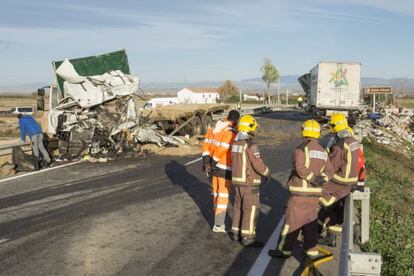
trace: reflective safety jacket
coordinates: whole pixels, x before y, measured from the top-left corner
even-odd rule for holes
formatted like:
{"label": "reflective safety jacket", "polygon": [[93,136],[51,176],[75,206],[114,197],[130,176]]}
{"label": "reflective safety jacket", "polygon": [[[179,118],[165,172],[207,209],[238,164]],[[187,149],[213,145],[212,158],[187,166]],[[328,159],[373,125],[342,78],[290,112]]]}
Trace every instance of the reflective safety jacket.
{"label": "reflective safety jacket", "polygon": [[213,128],[209,128],[206,133],[205,138],[202,145],[202,157],[205,164],[208,163],[210,163],[214,145],[213,140],[214,137]]}
{"label": "reflective safety jacket", "polygon": [[212,174],[216,176],[223,177],[231,180],[231,146],[233,143],[237,133],[230,121],[218,121],[214,129],[208,131],[204,142],[202,146],[202,156],[204,161],[208,155],[213,165],[212,169]]}
{"label": "reflective safety jacket", "polygon": [[353,137],[351,136],[340,139],[333,147],[331,151],[330,158],[334,171],[335,172],[331,182],[341,185],[352,185],[357,184],[359,171],[358,168],[359,160],[359,152],[360,146],[358,141]]}
{"label": "reflective safety jacket", "polygon": [[317,197],[321,195],[322,191],[322,187],[312,184],[313,180],[318,176],[322,176],[327,182],[332,177],[334,172],[327,153],[319,143],[317,139],[307,138],[304,142],[295,149],[292,159],[292,171],[288,183],[289,190],[292,194],[300,196],[313,196]]}
{"label": "reflective safety jacket", "polygon": [[261,181],[261,176],[265,177],[270,175],[270,170],[264,163],[262,159],[257,145],[250,139],[242,139],[234,142],[231,152],[231,156],[232,164],[231,162],[232,172],[232,185],[260,185]]}

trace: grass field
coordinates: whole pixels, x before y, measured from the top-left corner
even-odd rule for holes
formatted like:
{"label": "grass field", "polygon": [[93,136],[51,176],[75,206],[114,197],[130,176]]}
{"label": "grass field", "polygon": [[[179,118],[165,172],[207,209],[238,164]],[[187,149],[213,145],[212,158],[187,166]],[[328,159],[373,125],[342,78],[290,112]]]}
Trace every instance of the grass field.
{"label": "grass field", "polygon": [[394,101],[394,105],[399,106],[397,107],[414,108],[414,97],[407,97],[405,98],[395,98]]}
{"label": "grass field", "polygon": [[367,175],[367,184],[371,190],[371,206],[370,239],[366,244],[362,245],[362,249],[371,252],[377,252],[381,254],[383,260],[382,275],[414,275],[414,183],[414,152],[411,152],[411,157],[392,151],[383,146],[366,142],[364,145],[364,151],[366,159]]}

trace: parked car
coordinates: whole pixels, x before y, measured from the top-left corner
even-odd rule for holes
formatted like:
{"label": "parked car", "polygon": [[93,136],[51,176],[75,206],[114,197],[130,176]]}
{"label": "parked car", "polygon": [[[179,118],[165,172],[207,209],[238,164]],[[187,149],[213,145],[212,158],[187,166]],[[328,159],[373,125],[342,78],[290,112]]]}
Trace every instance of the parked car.
{"label": "parked car", "polygon": [[7,113],[12,114],[17,114],[32,115],[34,112],[34,108],[32,107],[14,107],[7,112]]}

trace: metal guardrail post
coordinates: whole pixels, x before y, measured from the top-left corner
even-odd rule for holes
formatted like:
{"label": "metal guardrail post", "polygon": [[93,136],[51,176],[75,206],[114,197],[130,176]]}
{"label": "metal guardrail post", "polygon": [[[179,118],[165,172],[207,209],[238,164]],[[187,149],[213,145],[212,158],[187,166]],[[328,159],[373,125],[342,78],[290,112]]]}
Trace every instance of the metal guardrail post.
{"label": "metal guardrail post", "polygon": [[355,252],[354,248],[353,237],[354,233],[353,228],[353,200],[362,200],[361,209],[361,242],[363,243],[369,240],[369,210],[370,188],[365,187],[364,192],[356,191],[346,198],[345,205],[341,249],[338,275],[342,276],[359,275],[380,275],[381,271],[381,263],[382,265],[381,255],[377,253],[363,252]]}
{"label": "metal guardrail post", "polygon": [[342,240],[340,254],[339,270],[338,275],[343,276],[350,276],[349,261],[349,254],[353,247],[353,225],[352,221],[353,215],[352,201],[349,195],[345,201],[344,219],[342,235]]}
{"label": "metal guardrail post", "polygon": [[368,187],[364,187],[364,192],[356,191],[355,190],[352,194],[352,200],[361,200],[361,243],[366,243],[369,239],[369,226],[370,202],[370,188]]}

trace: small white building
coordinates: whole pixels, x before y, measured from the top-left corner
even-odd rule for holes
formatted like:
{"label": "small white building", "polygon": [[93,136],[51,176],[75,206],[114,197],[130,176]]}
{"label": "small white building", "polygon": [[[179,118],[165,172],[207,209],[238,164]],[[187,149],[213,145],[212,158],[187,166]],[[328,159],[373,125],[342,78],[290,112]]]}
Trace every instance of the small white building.
{"label": "small white building", "polygon": [[218,91],[217,93],[217,89],[209,88],[195,88],[187,89],[189,88],[185,88],[177,92],[177,96],[179,103],[198,104],[217,103],[217,101],[220,97]]}
{"label": "small white building", "polygon": [[244,93],[243,96],[243,101],[261,101],[263,100],[263,96],[257,93]]}

